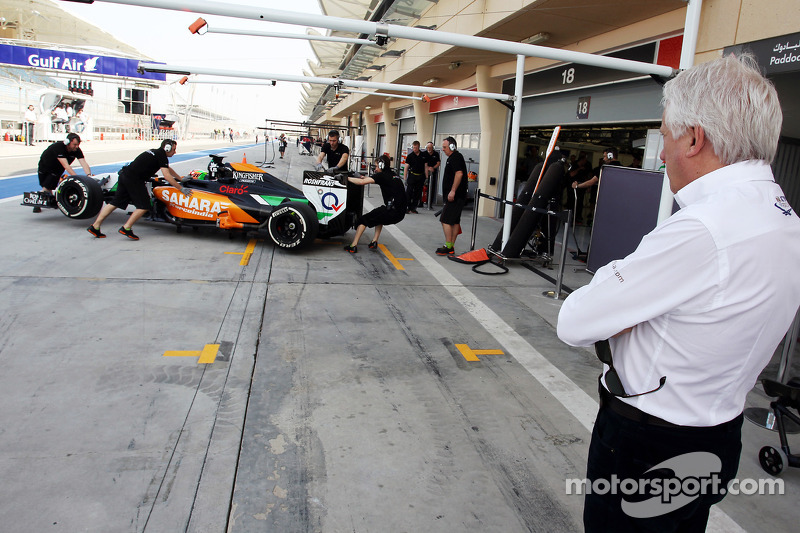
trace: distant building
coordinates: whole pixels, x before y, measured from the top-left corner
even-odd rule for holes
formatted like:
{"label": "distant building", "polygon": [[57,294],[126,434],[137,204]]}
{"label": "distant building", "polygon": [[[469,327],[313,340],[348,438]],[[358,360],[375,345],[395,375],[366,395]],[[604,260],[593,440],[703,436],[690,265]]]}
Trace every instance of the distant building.
{"label": "distant building", "polygon": [[[49,0],[4,0],[0,8],[0,137],[7,133],[13,136],[21,134],[23,113],[29,104],[34,104],[38,116],[34,138],[40,141],[61,139],[68,130],[78,132],[84,139],[159,138],[205,135],[210,136],[214,129],[230,126],[233,122],[231,118],[196,105],[176,104],[163,74],[139,74],[136,69],[137,62],[151,60],[132,47],[116,39],[106,32],[66,12]],[[54,116],[58,106],[69,111],[67,120]]]}

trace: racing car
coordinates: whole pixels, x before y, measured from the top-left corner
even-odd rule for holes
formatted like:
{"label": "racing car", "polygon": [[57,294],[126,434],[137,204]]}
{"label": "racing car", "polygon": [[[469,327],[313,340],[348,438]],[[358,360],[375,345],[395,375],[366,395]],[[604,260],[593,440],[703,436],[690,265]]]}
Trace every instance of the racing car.
{"label": "racing car", "polygon": [[[177,228],[209,226],[229,231],[268,236],[278,246],[290,250],[304,248],[317,237],[326,238],[342,235],[355,226],[363,208],[363,188],[348,182],[348,173],[331,174],[304,170],[302,191],[257,167],[246,163],[225,163],[224,156],[212,155],[207,171],[193,171],[181,181],[183,187],[192,191],[192,195],[185,195],[162,178],[153,177],[148,188],[151,196],[150,220],[174,224]],[[56,208],[69,218],[82,219],[96,217],[104,203],[114,197],[118,173],[106,173],[90,177],[82,175],[68,176],[61,181],[53,194],[38,191],[23,193],[22,205],[29,207]]]}

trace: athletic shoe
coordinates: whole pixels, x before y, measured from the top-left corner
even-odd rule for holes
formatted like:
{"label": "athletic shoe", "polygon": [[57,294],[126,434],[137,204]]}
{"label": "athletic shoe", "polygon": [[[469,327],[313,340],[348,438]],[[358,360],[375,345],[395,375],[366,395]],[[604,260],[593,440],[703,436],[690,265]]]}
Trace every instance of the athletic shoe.
{"label": "athletic shoe", "polygon": [[139,237],[135,235],[132,231],[132,229],[125,229],[124,226],[119,228],[118,232],[123,235],[132,240],[139,240]]}
{"label": "athletic shoe", "polygon": [[342,248],[346,251],[353,254],[357,253],[357,248],[358,247],[354,246],[347,245]]}
{"label": "athletic shoe", "polygon": [[107,236],[98,229],[94,228],[94,227],[95,226],[91,225],[87,228],[87,231],[97,238],[104,238]]}
{"label": "athletic shoe", "polygon": [[373,241],[368,244],[369,249],[377,249],[378,247],[378,243],[375,241]]}
{"label": "athletic shoe", "polygon": [[436,254],[441,256],[454,255],[454,247],[449,247],[443,246],[437,249],[436,250]]}
{"label": "athletic shoe", "polygon": [[34,207],[33,208],[33,213],[41,213],[42,211],[41,207],[37,206],[36,206]]}

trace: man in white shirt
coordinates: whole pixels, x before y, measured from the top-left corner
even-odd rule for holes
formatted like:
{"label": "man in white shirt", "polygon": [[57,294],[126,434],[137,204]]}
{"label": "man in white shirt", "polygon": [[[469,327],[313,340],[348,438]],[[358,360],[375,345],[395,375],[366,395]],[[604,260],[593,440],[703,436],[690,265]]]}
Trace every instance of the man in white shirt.
{"label": "man in white shirt", "polygon": [[61,132],[65,131],[65,124],[69,123],[69,118],[63,104],[58,104],[53,113],[53,119],[52,121],[56,128]]}
{"label": "man in white shirt", "polygon": [[[600,385],[600,408],[592,435],[587,468],[588,481],[661,478],[662,486],[688,476],[712,480],[700,494],[680,493],[667,505],[652,487],[637,496],[618,491],[586,495],[584,513],[585,531],[705,531],[710,506],[722,500],[726,484],[736,476],[741,448],[742,412],[747,395],[789,327],[800,304],[800,280],[794,271],[800,262],[800,221],[774,180],[769,164],[776,152],[783,117],[774,87],[761,75],[752,57],[737,58],[730,56],[693,67],[667,83],[664,88],[662,128],[666,172],[680,210],[645,237],[633,253],[599,269],[590,284],[574,292],[565,301],[558,317],[558,336],[570,346],[595,346],[604,364]],[[666,461],[672,461],[660,474],[647,471]]]}

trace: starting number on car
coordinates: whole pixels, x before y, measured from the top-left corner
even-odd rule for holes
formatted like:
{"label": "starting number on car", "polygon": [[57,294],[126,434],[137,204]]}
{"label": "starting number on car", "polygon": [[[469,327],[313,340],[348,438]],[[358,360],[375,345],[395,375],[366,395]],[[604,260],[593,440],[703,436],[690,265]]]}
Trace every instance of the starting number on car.
{"label": "starting number on car", "polygon": [[590,101],[591,97],[587,96],[585,97],[581,97],[578,99],[577,112],[577,119],[588,119],[589,115]]}

